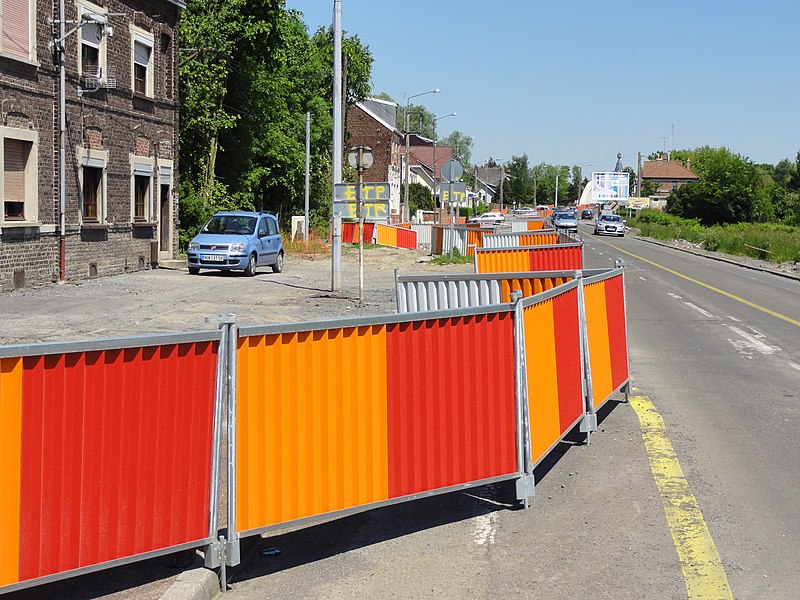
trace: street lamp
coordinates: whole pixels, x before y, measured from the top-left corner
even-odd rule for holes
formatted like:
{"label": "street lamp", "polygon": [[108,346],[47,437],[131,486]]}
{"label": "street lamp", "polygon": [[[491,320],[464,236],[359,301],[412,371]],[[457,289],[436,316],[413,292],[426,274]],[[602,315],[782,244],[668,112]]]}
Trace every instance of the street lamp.
{"label": "street lamp", "polygon": [[433,166],[432,176],[434,207],[434,222],[438,222],[436,216],[437,214],[436,209],[437,205],[436,198],[436,148],[437,142],[436,123],[440,120],[449,117],[454,117],[458,115],[456,111],[433,119],[433,154],[432,158]]}
{"label": "street lamp", "polygon": [[348,162],[351,167],[356,168],[358,175],[358,183],[356,189],[357,217],[359,224],[359,307],[363,306],[364,271],[363,266],[363,247],[364,225],[362,202],[361,196],[362,192],[363,173],[373,165],[374,157],[371,148],[367,146],[360,145],[351,148],[348,154]]}
{"label": "street lamp", "polygon": [[410,168],[410,152],[409,127],[409,119],[410,99],[429,94],[440,93],[439,87],[434,89],[407,97],[406,108],[404,115],[404,127],[406,151],[405,152],[405,172],[404,195],[404,202],[401,208],[401,221],[409,220],[409,190]]}

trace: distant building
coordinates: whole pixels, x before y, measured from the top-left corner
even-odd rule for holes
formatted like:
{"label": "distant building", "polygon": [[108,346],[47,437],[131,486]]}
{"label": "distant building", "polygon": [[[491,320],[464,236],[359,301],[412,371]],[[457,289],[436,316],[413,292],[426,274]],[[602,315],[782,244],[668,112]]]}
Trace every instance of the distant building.
{"label": "distant building", "polygon": [[690,168],[677,161],[658,159],[657,160],[647,161],[643,163],[641,178],[645,181],[652,181],[658,184],[656,192],[653,197],[657,199],[661,198],[665,198],[673,191],[686,184],[701,179]]}
{"label": "distant building", "polygon": [[[185,2],[177,0],[17,0],[3,2],[0,18],[3,33],[0,42],[0,163],[3,167],[0,189],[3,206],[0,216],[0,288],[4,290],[60,279],[75,280],[152,267],[161,259],[177,257],[178,21]],[[66,115],[64,174],[60,172],[60,123],[59,62],[63,57],[67,86],[63,101]],[[64,3],[66,38],[59,42],[58,6]]]}

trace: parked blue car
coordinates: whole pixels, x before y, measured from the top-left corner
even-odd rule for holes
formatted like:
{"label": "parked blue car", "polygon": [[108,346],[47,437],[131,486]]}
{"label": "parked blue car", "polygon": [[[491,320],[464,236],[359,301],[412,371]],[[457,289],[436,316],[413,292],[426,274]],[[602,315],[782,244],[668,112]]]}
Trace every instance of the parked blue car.
{"label": "parked blue car", "polygon": [[275,273],[281,273],[284,265],[284,251],[276,217],[267,213],[234,211],[215,213],[189,244],[187,253],[189,274],[198,275],[201,268],[227,271],[232,270],[242,270],[246,276],[255,276],[258,266],[270,266]]}

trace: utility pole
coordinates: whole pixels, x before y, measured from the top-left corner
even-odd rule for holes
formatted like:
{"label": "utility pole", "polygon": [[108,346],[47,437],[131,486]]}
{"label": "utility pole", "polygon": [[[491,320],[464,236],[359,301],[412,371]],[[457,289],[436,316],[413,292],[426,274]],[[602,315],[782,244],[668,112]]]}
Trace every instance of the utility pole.
{"label": "utility pole", "polygon": [[505,174],[504,167],[501,163],[500,168],[500,212],[502,213],[504,205],[504,184]]}
{"label": "utility pole", "polygon": [[641,152],[637,152],[637,173],[636,188],[636,192],[638,197],[643,197],[641,187],[641,172],[642,168],[641,163]]}
{"label": "utility pole", "polygon": [[304,217],[304,241],[306,245],[308,245],[309,239],[309,210],[310,188],[310,135],[311,113],[307,111],[306,116],[305,163],[305,179],[304,206],[305,210]]}
{"label": "utility pole", "polygon": [[[342,114],[342,37],[341,14],[341,0],[334,0],[333,28],[334,32],[334,62],[332,110],[333,124],[332,159],[333,201],[335,201],[335,185],[342,182],[342,176],[343,139]],[[342,222],[341,217],[333,216],[332,243],[332,268],[331,291],[339,291],[341,286]]]}

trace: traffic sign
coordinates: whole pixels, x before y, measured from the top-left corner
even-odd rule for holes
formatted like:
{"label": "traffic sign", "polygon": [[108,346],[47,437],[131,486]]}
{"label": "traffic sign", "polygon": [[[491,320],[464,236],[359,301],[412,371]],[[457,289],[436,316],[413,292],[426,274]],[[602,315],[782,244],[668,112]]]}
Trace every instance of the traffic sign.
{"label": "traffic sign", "polygon": [[464,171],[463,166],[457,160],[448,160],[441,166],[441,175],[444,180],[451,182],[457,181],[462,175]]}

